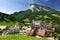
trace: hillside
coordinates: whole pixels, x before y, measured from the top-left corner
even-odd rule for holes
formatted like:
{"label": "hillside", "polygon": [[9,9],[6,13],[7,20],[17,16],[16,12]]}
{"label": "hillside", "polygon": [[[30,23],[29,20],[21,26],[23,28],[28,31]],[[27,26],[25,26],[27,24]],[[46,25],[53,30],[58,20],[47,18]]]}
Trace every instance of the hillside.
{"label": "hillside", "polygon": [[56,11],[56,10],[46,6],[35,4],[30,4],[29,8],[28,9],[24,11],[16,12],[12,14],[10,14],[18,20],[18,21],[23,22],[30,22],[34,19],[35,20],[39,20],[50,21],[54,23],[56,23],[60,24],[60,12],[58,11]]}
{"label": "hillside", "polygon": [[10,15],[0,12],[0,25],[8,25],[12,24],[16,21],[15,17],[13,17]]}

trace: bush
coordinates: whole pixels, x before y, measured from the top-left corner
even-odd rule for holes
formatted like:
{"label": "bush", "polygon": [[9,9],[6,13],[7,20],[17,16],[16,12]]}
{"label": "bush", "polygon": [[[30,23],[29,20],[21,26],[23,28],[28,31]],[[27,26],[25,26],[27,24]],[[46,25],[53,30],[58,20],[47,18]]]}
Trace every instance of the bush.
{"label": "bush", "polygon": [[60,27],[56,27],[55,29],[55,33],[56,32],[60,34]]}

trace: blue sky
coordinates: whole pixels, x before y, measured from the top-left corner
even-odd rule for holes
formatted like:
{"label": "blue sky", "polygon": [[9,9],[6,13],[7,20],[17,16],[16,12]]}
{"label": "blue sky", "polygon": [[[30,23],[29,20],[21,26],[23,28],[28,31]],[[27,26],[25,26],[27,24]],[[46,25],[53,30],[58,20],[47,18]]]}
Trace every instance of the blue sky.
{"label": "blue sky", "polygon": [[35,4],[36,3],[48,6],[55,9],[60,11],[60,0],[35,0]]}
{"label": "blue sky", "polygon": [[0,0],[0,12],[4,12],[5,13],[10,14],[16,11],[19,11],[28,9],[29,4],[34,3],[43,5],[48,6],[57,10],[60,10],[60,0]]}

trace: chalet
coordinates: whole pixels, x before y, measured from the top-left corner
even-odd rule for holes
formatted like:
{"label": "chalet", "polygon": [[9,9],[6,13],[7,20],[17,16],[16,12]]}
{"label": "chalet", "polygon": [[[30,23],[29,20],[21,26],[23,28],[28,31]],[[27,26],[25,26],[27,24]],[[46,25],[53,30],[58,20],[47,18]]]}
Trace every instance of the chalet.
{"label": "chalet", "polygon": [[31,29],[32,27],[31,32],[33,30],[32,34],[30,31],[30,33],[35,36],[37,35],[40,36],[49,36],[49,34],[53,34],[54,30],[53,26],[52,28],[52,23],[45,23],[41,21],[36,20],[38,21],[33,20],[32,23]]}

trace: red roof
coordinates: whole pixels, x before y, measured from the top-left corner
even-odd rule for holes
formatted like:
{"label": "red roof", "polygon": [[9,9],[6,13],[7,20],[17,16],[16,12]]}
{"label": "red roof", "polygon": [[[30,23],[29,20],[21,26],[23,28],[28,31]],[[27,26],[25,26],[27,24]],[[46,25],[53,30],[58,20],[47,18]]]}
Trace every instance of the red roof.
{"label": "red roof", "polygon": [[37,34],[40,36],[45,36],[45,32],[46,32],[43,28],[42,30],[40,29],[39,29]]}

